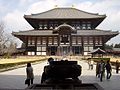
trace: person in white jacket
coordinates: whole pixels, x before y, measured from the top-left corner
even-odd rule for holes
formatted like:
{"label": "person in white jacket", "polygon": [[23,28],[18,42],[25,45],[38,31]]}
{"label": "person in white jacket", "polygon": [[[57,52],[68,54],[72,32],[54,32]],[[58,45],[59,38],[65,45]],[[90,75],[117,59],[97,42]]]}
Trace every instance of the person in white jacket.
{"label": "person in white jacket", "polygon": [[103,60],[101,60],[99,65],[100,73],[100,80],[102,83],[102,79],[104,75],[105,69],[105,64]]}
{"label": "person in white jacket", "polygon": [[34,74],[33,73],[33,69],[31,65],[31,63],[27,63],[27,66],[26,71],[28,83],[27,82],[28,86],[31,84],[33,84]]}

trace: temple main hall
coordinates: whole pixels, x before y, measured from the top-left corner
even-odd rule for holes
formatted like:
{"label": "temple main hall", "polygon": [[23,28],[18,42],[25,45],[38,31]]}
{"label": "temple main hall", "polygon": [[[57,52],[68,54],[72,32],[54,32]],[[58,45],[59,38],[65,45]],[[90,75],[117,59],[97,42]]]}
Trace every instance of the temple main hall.
{"label": "temple main hall", "polygon": [[24,15],[25,20],[34,28],[31,30],[22,31],[16,32],[12,32],[12,36],[13,35],[21,40],[25,45],[25,54],[28,55],[71,55],[84,55],[88,53],[94,49],[99,48],[103,49],[104,50],[105,43],[112,38],[119,34],[119,32],[115,31],[96,29],[96,28],[106,17],[106,15],[101,15],[93,13],[86,12],[75,8],[57,8],[57,7],[50,10],[40,13],[28,15]]}

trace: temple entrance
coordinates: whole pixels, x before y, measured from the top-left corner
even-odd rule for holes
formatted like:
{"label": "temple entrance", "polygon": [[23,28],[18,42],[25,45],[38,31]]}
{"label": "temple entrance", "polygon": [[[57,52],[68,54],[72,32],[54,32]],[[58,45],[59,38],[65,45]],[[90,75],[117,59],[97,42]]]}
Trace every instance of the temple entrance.
{"label": "temple entrance", "polygon": [[69,55],[70,51],[70,46],[61,46],[60,49],[61,55]]}
{"label": "temple entrance", "polygon": [[72,45],[71,40],[71,34],[74,33],[75,35],[76,31],[72,26],[71,26],[65,23],[57,27],[54,31],[54,33],[58,33],[59,35],[59,48],[58,46],[57,51],[58,53],[57,54],[62,56],[66,55],[64,56],[69,55],[72,53],[72,47],[71,43]]}

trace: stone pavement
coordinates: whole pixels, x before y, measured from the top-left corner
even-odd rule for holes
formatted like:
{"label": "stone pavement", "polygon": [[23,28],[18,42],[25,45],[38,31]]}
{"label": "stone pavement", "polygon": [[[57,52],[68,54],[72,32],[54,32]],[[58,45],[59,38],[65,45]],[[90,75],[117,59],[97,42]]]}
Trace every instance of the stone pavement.
{"label": "stone pavement", "polygon": [[[99,77],[98,79],[95,75],[95,66],[94,64],[94,69],[92,70],[88,70],[88,64],[84,61],[80,61],[78,62],[82,67],[82,75],[78,78],[83,81],[81,82],[84,83],[97,83],[106,90],[120,90],[120,74],[116,74],[114,69],[113,71],[112,69],[112,76],[110,80],[106,80],[106,78],[103,79],[103,82],[100,82]],[[26,68],[24,67],[22,68],[21,68],[9,71],[3,72],[0,73],[0,88],[16,89],[23,89],[27,87],[24,83],[24,81],[26,77],[26,70],[25,72]],[[40,83],[41,76],[43,71],[44,66],[47,65],[47,62],[41,62],[40,64],[32,65],[34,70],[35,80],[34,78],[34,83]]]}

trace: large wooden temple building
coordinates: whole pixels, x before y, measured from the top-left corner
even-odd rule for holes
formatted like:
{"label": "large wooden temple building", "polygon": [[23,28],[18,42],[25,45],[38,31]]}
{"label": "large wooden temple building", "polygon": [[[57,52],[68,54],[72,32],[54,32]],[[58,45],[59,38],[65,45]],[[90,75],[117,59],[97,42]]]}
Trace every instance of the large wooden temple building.
{"label": "large wooden temple building", "polygon": [[24,15],[24,17],[30,25],[34,28],[33,30],[29,30],[16,32],[12,32],[12,34],[16,37],[17,37],[25,43],[25,51],[26,55],[66,55],[70,54],[75,55],[83,55],[99,47],[100,48],[104,50],[104,47],[105,43],[113,37],[119,34],[118,32],[109,31],[96,29],[96,28],[106,17],[106,15],[102,15],[85,12],[74,8],[55,8],[41,13],[28,15]]}

